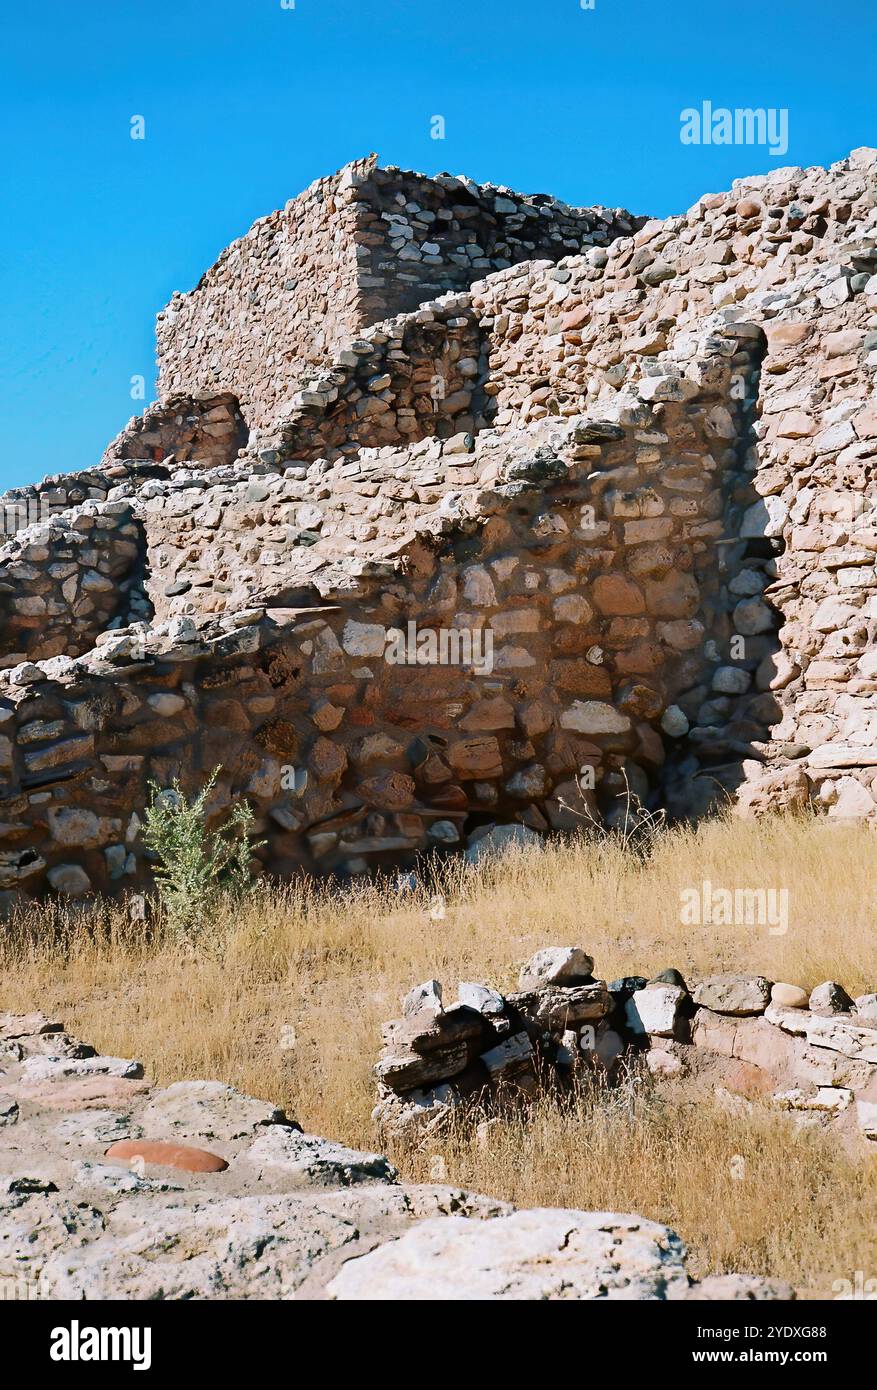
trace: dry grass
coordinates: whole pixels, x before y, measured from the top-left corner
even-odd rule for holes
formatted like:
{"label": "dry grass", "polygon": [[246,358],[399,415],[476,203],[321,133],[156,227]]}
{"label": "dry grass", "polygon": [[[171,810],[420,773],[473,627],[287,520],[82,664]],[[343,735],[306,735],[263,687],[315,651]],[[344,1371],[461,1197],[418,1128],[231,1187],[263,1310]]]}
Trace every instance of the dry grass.
{"label": "dry grass", "polygon": [[[50,921],[36,913],[0,928],[0,1007],[50,1010],[103,1051],[139,1056],[158,1082],[194,1076],[216,1077],[285,1105],[306,1128],[362,1146],[373,1146],[371,1066],[378,1051],[380,1022],[398,1011],[399,996],[421,979],[440,978],[449,994],[462,978],[511,986],[521,960],[543,945],[579,943],[593,954],[598,975],[649,974],[673,965],[687,975],[730,969],[754,970],[806,986],[834,977],[855,994],[877,986],[874,922],[877,841],[868,829],[787,818],[754,823],[723,819],[664,834],[646,863],[603,841],[558,845],[469,872],[456,865],[441,886],[448,904],[444,919],[430,917],[429,891],[403,896],[386,887],[364,885],[338,895],[306,883],[263,893],[216,925],[212,948],[193,955],[128,923],[118,909]],[[794,1132],[787,1119],[757,1110],[747,1117],[729,1116],[707,1101],[695,1105],[668,1089],[661,1100],[630,1106],[542,1103],[526,1123],[494,1126],[486,1149],[464,1134],[435,1147],[450,1180],[525,1204],[557,1204],[637,1210],[673,1225],[690,1243],[698,1267],[772,1273],[830,1295],[832,1280],[877,1272],[874,1160],[850,1158],[825,1136]],[[725,888],[788,888],[789,931],[772,936],[766,927],[690,927],[680,922],[680,892],[706,880]],[[434,1156],[395,1155],[406,1177],[429,1179]],[[731,1175],[734,1155],[746,1159],[743,1181]]]}

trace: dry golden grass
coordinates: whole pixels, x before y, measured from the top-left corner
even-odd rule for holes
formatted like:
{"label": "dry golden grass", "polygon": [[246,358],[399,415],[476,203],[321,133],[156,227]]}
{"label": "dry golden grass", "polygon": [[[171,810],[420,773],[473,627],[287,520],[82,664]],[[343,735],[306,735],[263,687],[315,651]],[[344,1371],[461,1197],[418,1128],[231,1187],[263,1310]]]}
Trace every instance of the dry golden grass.
{"label": "dry golden grass", "polygon": [[[521,961],[543,945],[577,943],[588,949],[602,978],[676,967],[685,975],[740,968],[808,986],[833,977],[855,994],[877,986],[874,922],[877,841],[867,828],[779,817],[757,823],[721,819],[664,834],[645,863],[605,839],[558,845],[467,872],[457,863],[440,886],[448,904],[443,920],[429,915],[429,890],[401,897],[390,887],[362,885],[340,895],[307,883],[261,893],[219,922],[211,944],[195,953],[151,936],[116,909],[50,920],[36,911],[0,929],[0,1008],[50,1010],[103,1051],[138,1056],[160,1083],[185,1077],[217,1077],[284,1105],[307,1129],[371,1148],[372,1066],[378,1052],[380,1022],[398,1012],[399,997],[415,982],[436,976],[450,995],[463,978],[512,986]],[[429,1180],[436,1155],[444,1160],[448,1180],[519,1202],[635,1210],[673,1225],[691,1245],[697,1267],[771,1273],[830,1295],[832,1280],[877,1272],[875,1159],[850,1157],[827,1135],[797,1133],[786,1118],[757,1109],[749,1116],[729,1116],[708,1100],[695,1105],[671,1088],[643,1109],[580,1103],[566,1109],[546,1100],[525,1123],[504,1122],[492,1128],[487,1148],[466,1134],[435,1145],[432,1155],[394,1154],[405,1177]],[[782,937],[762,928],[682,926],[679,893],[704,881],[726,888],[789,888],[789,928]],[[746,1159],[742,1181],[731,1175],[735,1155]]]}

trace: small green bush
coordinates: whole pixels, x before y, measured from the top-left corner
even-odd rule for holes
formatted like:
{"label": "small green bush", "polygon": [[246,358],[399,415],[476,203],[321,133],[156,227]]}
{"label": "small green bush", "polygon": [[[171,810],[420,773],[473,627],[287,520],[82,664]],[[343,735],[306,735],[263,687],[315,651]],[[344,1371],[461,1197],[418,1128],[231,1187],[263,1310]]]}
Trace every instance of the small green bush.
{"label": "small green bush", "polygon": [[254,815],[247,801],[241,800],[233,808],[226,822],[215,831],[207,830],[206,807],[221,768],[216,767],[196,797],[189,801],[175,778],[170,788],[161,789],[156,783],[150,783],[150,802],[145,811],[144,843],[158,862],[154,871],[162,910],[169,929],[177,937],[191,942],[204,931],[222,896],[227,893],[239,898],[251,888],[253,880],[250,865],[253,850],[259,846],[250,844]]}

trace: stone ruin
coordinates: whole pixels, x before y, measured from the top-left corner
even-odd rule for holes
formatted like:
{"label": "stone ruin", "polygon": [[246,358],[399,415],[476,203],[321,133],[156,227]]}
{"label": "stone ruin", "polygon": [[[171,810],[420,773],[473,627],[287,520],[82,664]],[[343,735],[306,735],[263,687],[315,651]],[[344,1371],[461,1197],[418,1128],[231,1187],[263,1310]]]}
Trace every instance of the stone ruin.
{"label": "stone ruin", "polygon": [[449,1132],[457,1120],[489,1126],[500,1113],[526,1105],[537,1096],[566,1091],[577,1083],[611,1087],[650,1076],[689,1082],[697,1099],[710,1091],[723,1103],[737,1109],[758,1096],[793,1114],[798,1123],[828,1126],[855,1139],[877,1141],[877,993],[852,999],[838,982],[827,981],[810,991],[758,975],[719,974],[701,978],[689,988],[679,971],[670,968],[654,977],[632,976],[607,983],[593,976],[594,960],[578,947],[541,949],[522,967],[517,991],[504,995],[482,983],[460,983],[457,1000],[444,1008],[442,984],[434,979],[412,989],[402,1002],[403,1017],[384,1024],[382,1055],[375,1068],[379,1099],[372,1115],[381,1136],[420,1145]]}
{"label": "stone ruin", "polygon": [[356,162],[259,222],[158,317],[159,399],[109,445],[99,465],[6,493],[0,565],[0,891],[4,905],[44,894],[126,893],[151,882],[140,830],[150,783],[197,789],[220,767],[209,810],[215,824],[241,796],[253,805],[262,869],[349,877],[506,834],[528,839],[622,813],[627,787],[644,805],[686,818],[733,799],[743,813],[811,803],[831,816],[877,817],[877,513],[873,507],[877,446],[877,152],[861,148],[828,169],[781,168],[703,197],[686,213],[659,221],[603,208],[570,208],[549,197]]}
{"label": "stone ruin", "polygon": [[795,1297],[790,1285],[741,1273],[692,1277],[683,1240],[666,1225],[638,1215],[549,1208],[519,1211],[506,1202],[443,1183],[404,1183],[389,1159],[307,1133],[279,1107],[214,1080],[182,1080],[161,1088],[146,1078],[138,1059],[101,1055],[47,1015],[0,1012],[0,1300],[178,1300],[205,1299],[387,1300],[528,1299],[783,1300]]}

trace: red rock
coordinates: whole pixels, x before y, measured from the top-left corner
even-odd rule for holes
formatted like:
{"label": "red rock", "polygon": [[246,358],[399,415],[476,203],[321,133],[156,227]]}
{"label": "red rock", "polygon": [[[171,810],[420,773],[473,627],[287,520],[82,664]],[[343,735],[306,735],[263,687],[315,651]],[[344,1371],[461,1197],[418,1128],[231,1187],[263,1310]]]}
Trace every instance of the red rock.
{"label": "red rock", "polygon": [[590,305],[583,305],[578,308],[571,311],[563,315],[561,322],[561,331],[565,332],[573,330],[587,323],[593,311]]}
{"label": "red rock", "polygon": [[203,1149],[164,1141],[124,1140],[112,1144],[105,1152],[105,1157],[127,1160],[142,1159],[144,1163],[194,1172],[220,1172],[228,1168],[228,1162],[219,1156]]}
{"label": "red rock", "polygon": [[357,790],[362,799],[369,804],[388,811],[405,811],[415,799],[415,783],[409,775],[398,772],[384,772],[362,781]]}
{"label": "red rock", "polygon": [[622,574],[614,573],[598,576],[593,585],[593,600],[600,612],[606,615],[628,615],[642,613],[645,606],[642,592],[637,584]]}
{"label": "red rock", "polygon": [[858,437],[861,440],[874,438],[877,434],[877,408],[869,405],[852,419],[853,426]]}

